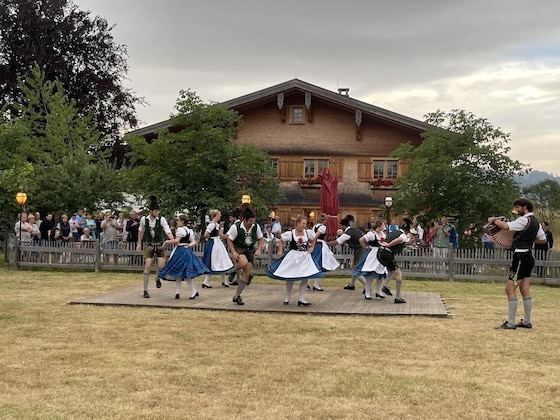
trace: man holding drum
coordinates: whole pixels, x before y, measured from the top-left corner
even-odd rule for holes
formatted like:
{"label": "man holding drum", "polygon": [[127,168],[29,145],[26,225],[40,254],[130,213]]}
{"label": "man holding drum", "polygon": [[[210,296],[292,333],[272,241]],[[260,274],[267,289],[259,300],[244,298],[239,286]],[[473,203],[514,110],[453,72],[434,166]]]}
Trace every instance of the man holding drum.
{"label": "man holding drum", "polygon": [[[502,324],[495,328],[500,329],[532,328],[531,318],[532,306],[532,299],[530,291],[530,278],[535,262],[532,250],[534,242],[541,243],[546,240],[546,236],[540,224],[532,212],[534,206],[530,200],[523,198],[519,198],[513,201],[514,210],[519,216],[516,220],[509,222],[497,219],[492,222],[501,229],[515,231],[512,245],[513,255],[510,271],[506,285],[505,290],[508,300],[508,319]],[[515,324],[515,319],[518,303],[516,292],[518,284],[523,300],[524,316],[520,323]]]}

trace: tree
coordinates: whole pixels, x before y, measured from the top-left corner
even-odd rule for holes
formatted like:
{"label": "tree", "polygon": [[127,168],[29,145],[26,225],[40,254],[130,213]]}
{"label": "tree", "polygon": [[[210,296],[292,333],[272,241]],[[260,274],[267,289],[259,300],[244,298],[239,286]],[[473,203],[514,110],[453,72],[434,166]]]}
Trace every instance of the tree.
{"label": "tree", "polygon": [[[62,83],[68,97],[76,101],[76,106],[81,116],[92,115],[93,120],[103,135],[108,135],[115,141],[126,126],[134,127],[137,123],[136,118],[135,104],[143,102],[132,92],[123,86],[128,71],[126,46],[115,44],[110,27],[106,20],[97,16],[92,18],[88,12],[81,11],[70,0],[0,0],[0,102],[13,104],[22,102],[18,80],[27,78],[36,64],[43,71],[46,79],[52,81],[58,78]],[[12,111],[11,107],[4,111]]]}
{"label": "tree", "polygon": [[150,143],[141,137],[131,137],[128,141],[131,151],[132,167],[127,170],[128,190],[137,194],[145,196],[152,194],[157,195],[163,203],[165,208],[171,211],[187,211],[191,215],[197,217],[203,216],[210,208],[217,208],[226,213],[241,203],[241,194],[251,194],[253,207],[262,215],[282,197],[279,185],[267,154],[251,146],[237,146],[229,140],[236,136],[236,128],[241,122],[241,118],[237,112],[227,109],[223,104],[204,104],[193,91],[181,91],[176,106],[177,114],[172,116],[173,124],[178,130],[160,132],[155,140]]}
{"label": "tree", "polygon": [[[57,210],[74,211],[81,206],[93,209],[101,202],[114,203],[122,201],[122,196],[118,174],[107,161],[100,151],[101,135],[89,117],[80,116],[73,101],[67,101],[60,80],[48,81],[37,65],[30,76],[20,84],[22,103],[13,105],[18,117],[0,121],[0,140],[5,147],[0,157],[0,188],[4,189],[6,197],[14,197],[17,190],[22,189],[28,193],[28,206],[41,212]],[[10,220],[9,213],[13,214],[14,206],[6,208],[5,222]]]}
{"label": "tree", "polygon": [[395,207],[426,219],[438,218],[442,215],[455,215],[459,217],[458,231],[461,232],[472,222],[480,226],[492,215],[506,215],[510,212],[513,199],[519,194],[519,187],[512,177],[527,172],[527,166],[508,157],[510,135],[493,126],[485,119],[475,117],[472,113],[461,110],[453,110],[448,113],[437,111],[426,116],[426,121],[431,127],[422,134],[423,142],[417,147],[407,144],[401,146],[390,156],[402,159],[410,159],[410,168],[397,182],[398,190],[394,197]]}
{"label": "tree", "polygon": [[533,185],[523,188],[523,193],[529,198],[533,200],[535,204],[535,213],[540,221],[548,221],[551,225],[555,218],[555,214],[560,210],[560,182],[549,179],[548,180],[544,180]]}

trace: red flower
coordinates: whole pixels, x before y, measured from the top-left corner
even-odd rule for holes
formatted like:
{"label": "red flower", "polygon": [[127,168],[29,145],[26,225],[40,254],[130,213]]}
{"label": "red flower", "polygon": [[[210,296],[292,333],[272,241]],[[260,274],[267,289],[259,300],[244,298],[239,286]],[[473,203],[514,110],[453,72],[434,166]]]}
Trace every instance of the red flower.
{"label": "red flower", "polygon": [[300,243],[304,242],[303,241],[301,237],[298,239],[299,244]]}

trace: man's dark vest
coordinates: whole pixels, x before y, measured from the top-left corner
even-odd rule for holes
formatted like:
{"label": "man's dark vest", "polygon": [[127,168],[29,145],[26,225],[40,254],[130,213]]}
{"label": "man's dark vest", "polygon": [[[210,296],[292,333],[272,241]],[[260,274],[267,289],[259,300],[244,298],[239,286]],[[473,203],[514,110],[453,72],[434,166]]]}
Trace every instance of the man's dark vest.
{"label": "man's dark vest", "polygon": [[145,227],[146,243],[164,243],[164,233],[163,229],[161,225],[160,217],[156,218],[154,230],[154,237],[152,237],[151,230],[149,223],[149,218],[146,216],[144,216],[145,220]]}
{"label": "man's dark vest", "polygon": [[525,229],[514,234],[513,243],[511,249],[530,249],[532,248],[539,229],[539,223],[534,215],[527,216],[529,223]]}
{"label": "man's dark vest", "polygon": [[345,233],[351,237],[348,241],[348,245],[349,245],[351,249],[359,249],[361,248],[361,244],[359,242],[360,238],[363,236],[363,232],[359,229],[353,227],[349,227],[344,233]]}
{"label": "man's dark vest", "polygon": [[252,242],[249,246],[245,241],[245,236],[246,232],[241,226],[242,221],[236,221],[235,224],[237,228],[237,236],[233,242],[236,247],[243,249],[247,249],[252,250],[258,240],[257,235],[257,225],[253,224],[249,232],[252,238]]}
{"label": "man's dark vest", "polygon": [[[385,242],[388,243],[401,236],[404,233],[399,229],[390,233],[389,233],[385,239]],[[395,254],[397,254],[403,251],[406,246],[406,242],[402,242],[398,244],[390,247],[391,251]]]}

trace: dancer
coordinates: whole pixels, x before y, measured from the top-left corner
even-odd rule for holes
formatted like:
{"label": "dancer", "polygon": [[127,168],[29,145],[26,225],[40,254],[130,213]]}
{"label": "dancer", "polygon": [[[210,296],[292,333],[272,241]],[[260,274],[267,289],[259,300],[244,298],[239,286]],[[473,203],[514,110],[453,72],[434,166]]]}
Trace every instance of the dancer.
{"label": "dancer", "polygon": [[256,222],[256,216],[252,209],[247,207],[242,211],[242,221],[235,222],[230,228],[227,234],[227,244],[233,260],[236,265],[234,270],[243,270],[239,280],[236,292],[233,298],[233,302],[239,305],[244,305],[244,301],[240,296],[245,287],[250,284],[253,277],[251,273],[254,263],[254,258],[260,256],[264,240],[260,226]]}
{"label": "dancer", "polygon": [[145,231],[146,237],[146,241],[143,255],[145,260],[143,275],[143,287],[144,289],[143,298],[151,298],[148,292],[149,276],[153,258],[157,256],[156,288],[161,288],[161,283],[158,272],[163,268],[165,261],[165,257],[163,244],[166,236],[169,240],[173,240],[173,236],[166,220],[163,216],[160,216],[161,209],[157,197],[152,195],[150,196],[149,215],[141,217],[138,233],[138,238],[137,249],[139,252],[142,248],[142,242]]}
{"label": "dancer", "polygon": [[402,273],[395,259],[395,255],[401,252],[405,247],[408,240],[407,232],[402,229],[407,229],[407,225],[403,225],[401,228],[388,234],[384,241],[380,241],[381,247],[377,253],[377,258],[381,264],[385,266],[389,274],[395,278],[396,286],[396,296],[394,300],[394,304],[402,304],[406,303],[405,299],[401,297],[402,277]]}
{"label": "dancer", "polygon": [[322,270],[316,264],[311,256],[315,242],[315,233],[311,230],[307,229],[307,219],[303,216],[298,216],[295,223],[295,229],[282,233],[278,245],[278,255],[282,255],[284,242],[288,243],[289,251],[283,256],[271,264],[267,272],[268,277],[277,280],[282,280],[286,282],[286,293],[284,301],[284,305],[288,305],[294,282],[300,281],[299,290],[298,306],[310,306],[312,303],[305,301],[305,293],[308,279],[324,277]]}
{"label": "dancer", "polygon": [[377,279],[376,288],[376,298],[381,299],[386,298],[382,291],[383,278],[388,274],[385,266],[380,263],[377,257],[378,251],[380,247],[380,242],[385,241],[385,236],[384,231],[386,227],[383,219],[376,219],[371,226],[371,230],[361,237],[359,241],[362,246],[365,250],[352,273],[357,276],[364,276],[366,280],[364,296],[366,300],[372,300],[371,291],[373,278]]}
{"label": "dancer", "polygon": [[[509,222],[498,220],[490,220],[501,229],[515,231],[512,248],[513,256],[509,274],[505,289],[508,300],[508,319],[495,328],[500,329],[532,328],[531,316],[532,312],[532,298],[530,288],[530,278],[535,262],[532,250],[534,243],[546,243],[546,235],[540,224],[532,212],[534,207],[530,200],[523,198],[519,198],[513,201],[514,210],[519,216],[516,220]],[[516,291],[518,286],[522,296],[523,302],[524,315],[520,322],[516,324],[515,319],[518,303]]]}
{"label": "dancer", "polygon": [[[360,245],[359,240],[363,235],[362,231],[352,226],[354,218],[350,215],[348,215],[342,219],[340,223],[344,230],[342,234],[337,239],[327,242],[327,245],[332,246],[340,245],[347,243],[352,250],[354,255],[353,262],[353,267],[356,266],[364,250]],[[365,278],[361,276],[352,275],[350,282],[343,288],[347,290],[355,290],[355,281],[358,280],[365,288]]]}
{"label": "dancer", "polygon": [[[316,237],[316,242],[311,255],[317,266],[322,271],[331,271],[337,269],[340,265],[327,245],[325,240],[327,228],[324,224],[327,217],[326,213],[320,213],[317,218],[317,223],[313,227],[313,231]],[[319,284],[319,277],[315,277],[314,280],[313,291],[324,291]]]}
{"label": "dancer", "polygon": [[229,256],[226,248],[222,240],[226,240],[228,236],[223,233],[223,229],[220,225],[221,213],[218,209],[212,209],[209,213],[212,219],[206,228],[203,237],[207,241],[204,247],[203,262],[210,270],[207,274],[202,284],[202,288],[212,288],[210,281],[212,274],[221,274],[223,287],[229,287],[229,282],[226,282],[225,273],[233,269],[234,265]]}
{"label": "dancer", "polygon": [[166,240],[163,245],[171,244],[175,245],[169,259],[159,274],[165,280],[167,280],[166,276],[172,276],[176,284],[176,290],[175,299],[180,299],[181,284],[183,280],[187,283],[191,293],[189,299],[192,300],[199,296],[192,279],[210,271],[193,252],[191,248],[196,245],[195,235],[192,229],[185,226],[189,219],[184,215],[180,215],[176,221],[176,229],[175,238],[170,240]]}

